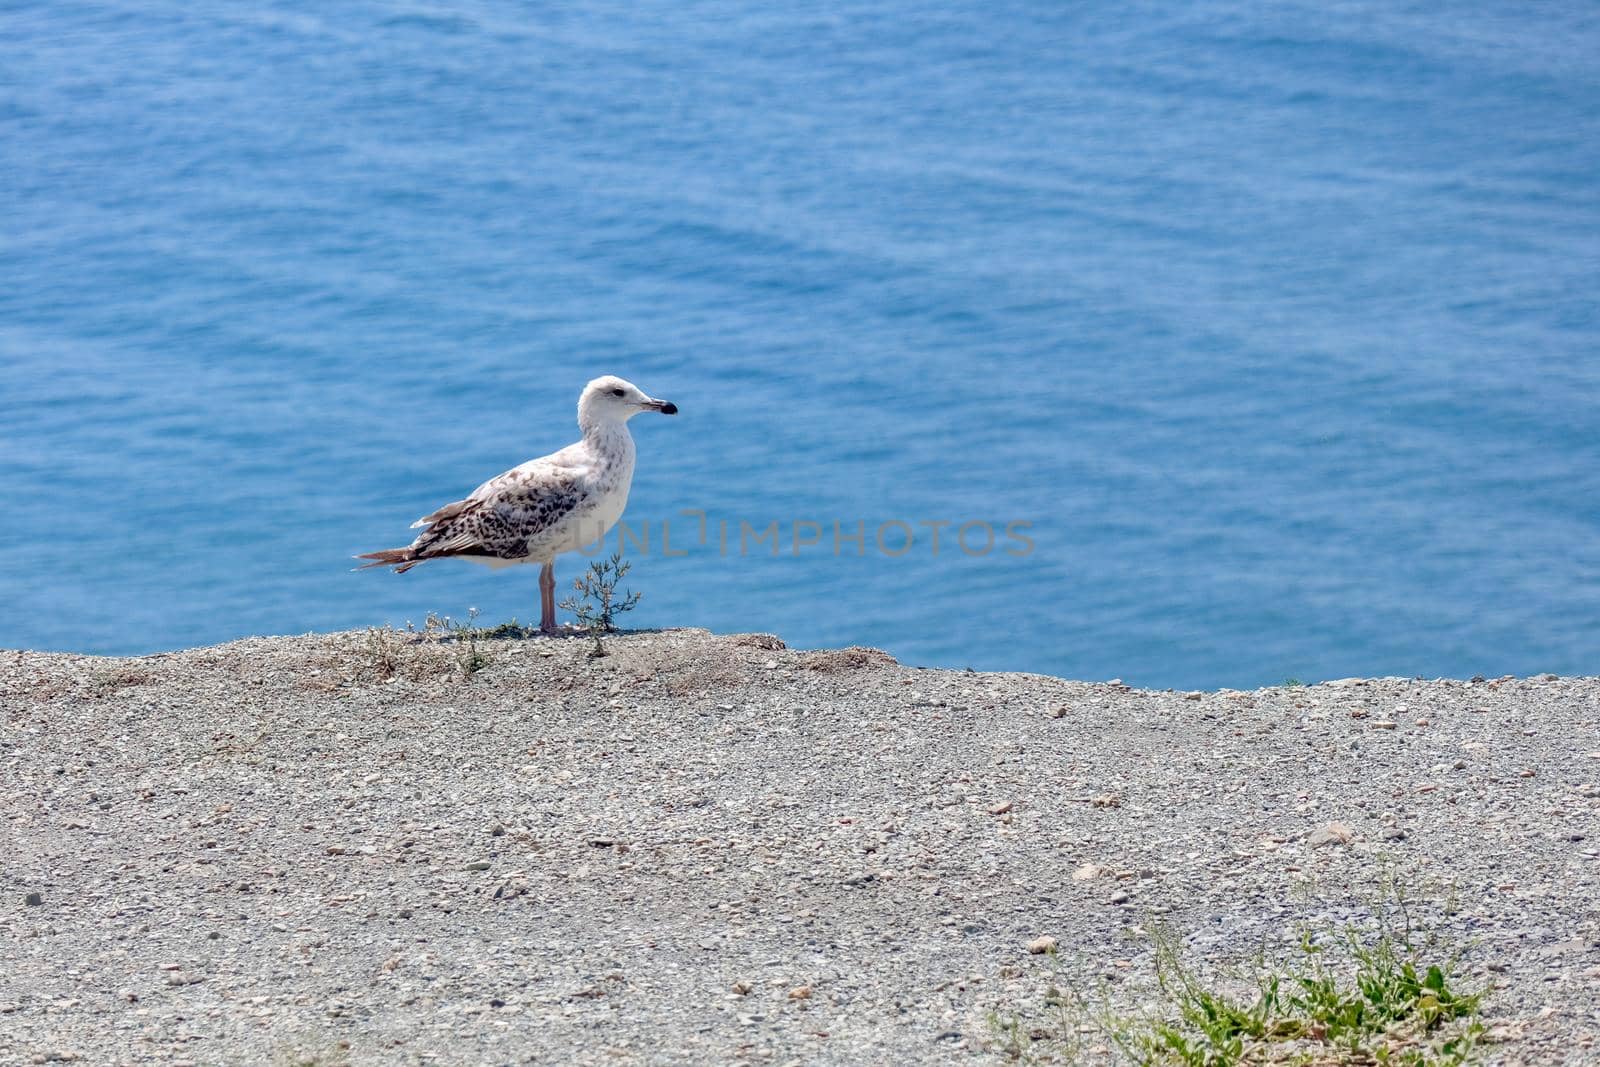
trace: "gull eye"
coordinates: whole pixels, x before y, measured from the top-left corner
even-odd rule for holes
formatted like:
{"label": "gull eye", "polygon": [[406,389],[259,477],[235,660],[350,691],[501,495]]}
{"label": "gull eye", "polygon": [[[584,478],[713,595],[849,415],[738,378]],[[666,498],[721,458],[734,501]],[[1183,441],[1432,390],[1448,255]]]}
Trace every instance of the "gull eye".
{"label": "gull eye", "polygon": [[620,388],[616,388],[611,391],[613,396],[621,398],[625,395],[624,390]]}

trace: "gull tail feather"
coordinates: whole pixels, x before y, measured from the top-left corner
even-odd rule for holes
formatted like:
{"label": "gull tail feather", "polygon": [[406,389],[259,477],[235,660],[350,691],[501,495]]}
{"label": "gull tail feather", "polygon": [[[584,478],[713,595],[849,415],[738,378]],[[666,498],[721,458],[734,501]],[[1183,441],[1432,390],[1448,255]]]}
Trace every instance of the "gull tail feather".
{"label": "gull tail feather", "polygon": [[356,570],[393,565],[396,573],[403,573],[422,561],[417,557],[414,549],[410,547],[381,550],[376,552],[359,555],[353,558],[375,561],[359,566]]}

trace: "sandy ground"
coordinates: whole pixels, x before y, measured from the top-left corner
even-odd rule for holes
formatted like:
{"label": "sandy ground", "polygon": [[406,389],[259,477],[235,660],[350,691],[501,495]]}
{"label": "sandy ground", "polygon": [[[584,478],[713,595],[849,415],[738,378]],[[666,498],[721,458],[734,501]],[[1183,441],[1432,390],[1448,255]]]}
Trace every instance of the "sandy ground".
{"label": "sandy ground", "polygon": [[1409,887],[1412,911],[1463,945],[1467,974],[1489,984],[1490,1062],[1600,1063],[1600,679],[1358,680],[1250,692],[1168,693],[1021,675],[908,669],[871,650],[794,652],[772,638],[674,631],[613,637],[610,657],[591,661],[581,638],[489,641],[490,663],[468,681],[456,669],[461,647],[352,633],[264,639],[135,660],[0,652],[0,1062],[354,1064],[999,1062],[987,1016],[1028,1010],[1051,977],[1028,941],[1055,937],[1060,967],[1135,997],[1149,948],[1134,932],[1155,916],[1182,935],[1197,960],[1230,961],[1287,938],[1298,921],[1326,928],[1371,919],[1364,902],[1389,869]]}

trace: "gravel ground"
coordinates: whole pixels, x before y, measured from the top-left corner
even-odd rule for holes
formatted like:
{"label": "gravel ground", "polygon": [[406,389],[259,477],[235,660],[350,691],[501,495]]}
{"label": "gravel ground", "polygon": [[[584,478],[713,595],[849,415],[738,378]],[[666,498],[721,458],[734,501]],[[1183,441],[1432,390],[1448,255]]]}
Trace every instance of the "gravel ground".
{"label": "gravel ground", "polygon": [[1465,947],[1464,969],[1492,985],[1490,1061],[1600,1063],[1600,679],[1346,680],[1307,687],[1183,694],[1032,676],[910,669],[873,650],[792,651],[771,637],[672,631],[618,636],[598,661],[577,638],[488,641],[492,662],[468,681],[455,668],[463,647],[358,633],[263,639],[134,660],[0,652],[0,1062],[349,1064],[999,1062],[986,1017],[1037,1004],[1049,969],[1026,943],[1053,936],[1062,962],[1136,998],[1148,951],[1129,932],[1161,915],[1200,959],[1237,960],[1304,919],[1328,927],[1369,915],[1361,901],[1390,867],[1411,887],[1413,913],[1436,921]]}

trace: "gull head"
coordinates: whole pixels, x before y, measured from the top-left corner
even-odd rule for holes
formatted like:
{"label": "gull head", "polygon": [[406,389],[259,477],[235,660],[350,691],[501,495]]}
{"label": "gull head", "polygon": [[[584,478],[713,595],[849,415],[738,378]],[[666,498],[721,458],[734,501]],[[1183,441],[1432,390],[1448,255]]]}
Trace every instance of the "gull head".
{"label": "gull head", "polygon": [[596,422],[625,422],[635,415],[645,411],[653,411],[668,415],[675,415],[678,409],[674,403],[651,397],[630,382],[617,376],[608,375],[594,379],[588,383],[580,397],[578,411],[580,426]]}

